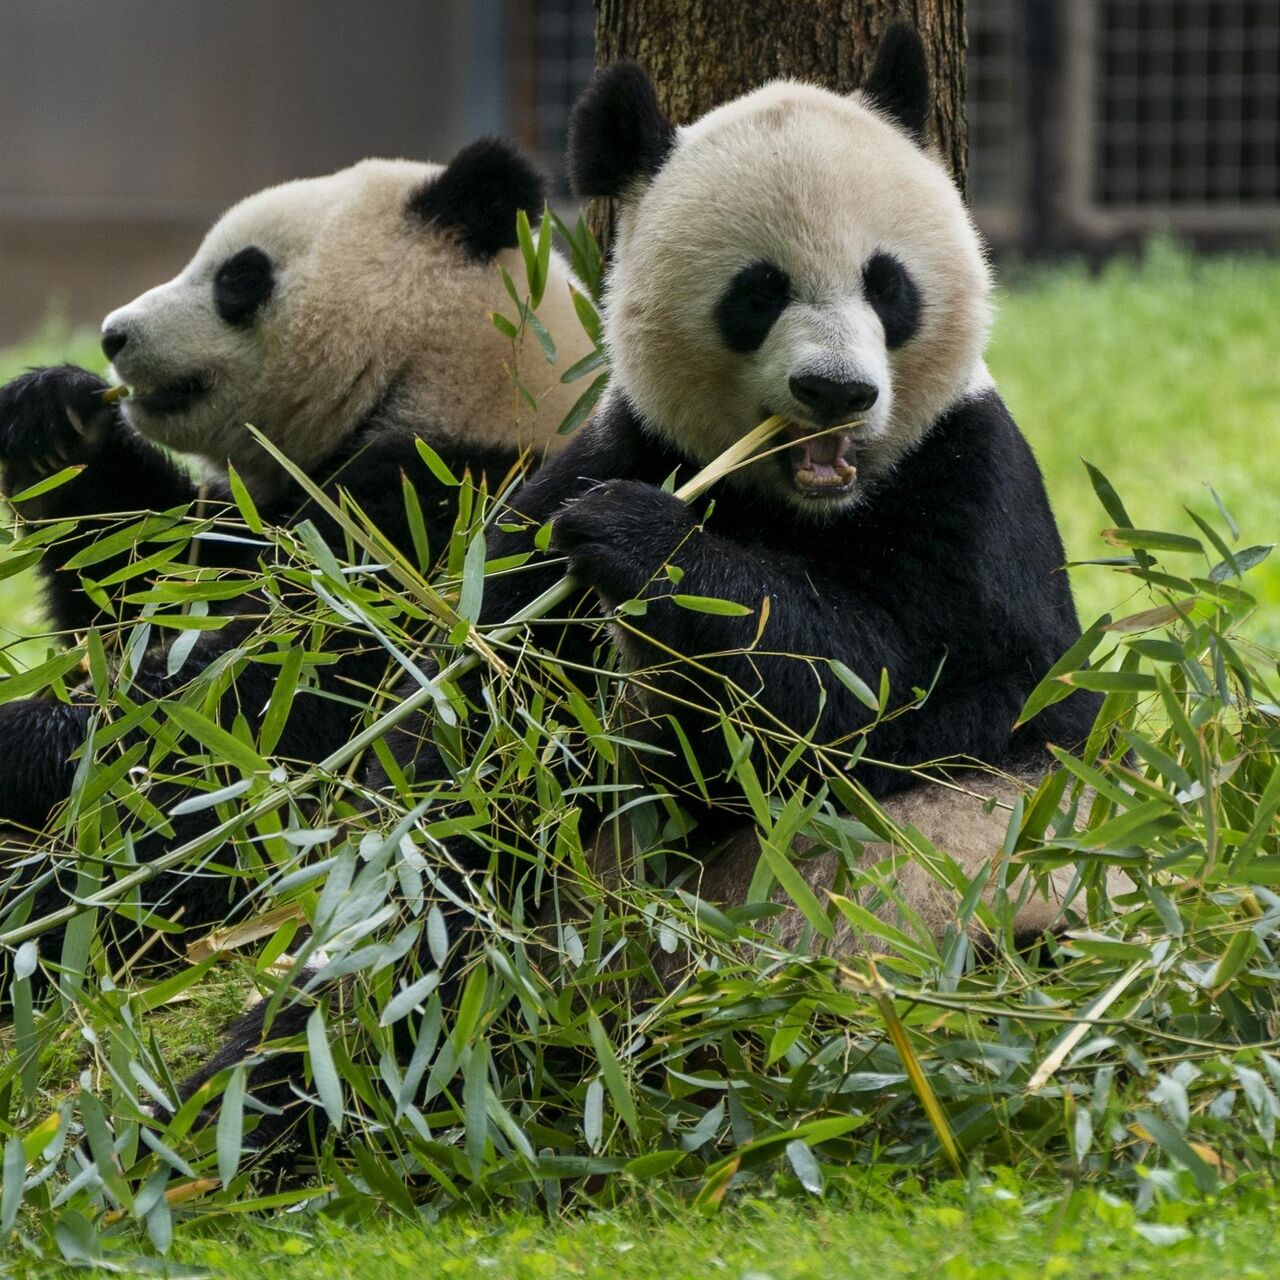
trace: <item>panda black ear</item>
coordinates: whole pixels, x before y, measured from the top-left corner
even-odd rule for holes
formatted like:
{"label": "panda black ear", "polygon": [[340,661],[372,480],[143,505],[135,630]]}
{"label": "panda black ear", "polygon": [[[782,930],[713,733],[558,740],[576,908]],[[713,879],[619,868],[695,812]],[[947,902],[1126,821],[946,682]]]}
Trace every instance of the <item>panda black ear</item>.
{"label": "panda black ear", "polygon": [[862,89],[863,95],[922,144],[927,141],[930,105],[930,87],[925,49],[919,34],[906,23],[896,22],[888,28],[880,42],[873,67]]}
{"label": "panda black ear", "polygon": [[545,180],[527,157],[507,141],[496,137],[479,139],[460,150],[442,172],[414,192],[409,201],[408,213],[433,225],[453,231],[471,257],[482,260],[492,258],[499,250],[517,245],[516,222],[518,210],[524,209],[532,221],[541,215],[545,200]]}
{"label": "panda black ear", "polygon": [[661,167],[675,143],[675,128],[659,107],[654,85],[647,73],[634,61],[621,61],[599,70],[575,105],[570,120],[568,142],[568,169],[574,193],[579,199],[620,196],[635,179],[652,176]]}

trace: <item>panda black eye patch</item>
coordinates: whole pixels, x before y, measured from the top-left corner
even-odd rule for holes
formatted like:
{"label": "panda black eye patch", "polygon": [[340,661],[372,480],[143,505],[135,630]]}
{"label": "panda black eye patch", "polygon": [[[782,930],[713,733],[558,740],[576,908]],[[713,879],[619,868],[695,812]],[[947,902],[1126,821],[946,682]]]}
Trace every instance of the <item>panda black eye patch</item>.
{"label": "panda black eye patch", "polygon": [[271,259],[258,247],[248,247],[238,252],[223,262],[216,271],[213,282],[214,304],[221,318],[229,325],[242,326],[249,324],[271,295],[274,288],[274,275]]}
{"label": "panda black eye patch", "polygon": [[715,307],[716,323],[727,346],[736,353],[751,353],[759,348],[790,300],[791,282],[786,272],[769,261],[761,260],[742,268],[735,276]]}
{"label": "panda black eye patch", "polygon": [[920,324],[922,305],[921,295],[910,275],[900,261],[892,255],[884,252],[877,252],[868,261],[863,270],[863,282],[866,298],[881,320],[888,349],[893,349],[904,344],[917,332]]}

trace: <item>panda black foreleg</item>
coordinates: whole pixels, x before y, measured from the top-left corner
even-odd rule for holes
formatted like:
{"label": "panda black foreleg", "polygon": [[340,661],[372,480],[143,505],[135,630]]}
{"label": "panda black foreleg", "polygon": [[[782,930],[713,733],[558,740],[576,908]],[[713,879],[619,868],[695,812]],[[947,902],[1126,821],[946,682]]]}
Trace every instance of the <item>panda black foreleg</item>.
{"label": "panda black foreleg", "polygon": [[[755,543],[748,548],[697,526],[691,508],[658,487],[635,481],[610,481],[564,507],[554,523],[553,546],[568,556],[570,571],[594,589],[608,608],[635,597],[647,600],[646,613],[619,621],[639,638],[624,646],[653,664],[645,687],[668,696],[699,750],[702,768],[715,773],[729,764],[727,743],[715,727],[719,712],[733,702],[741,704],[748,726],[763,734],[815,732],[817,742],[850,735],[871,721],[871,712],[813,659],[836,658],[874,685],[882,667],[889,669],[894,686],[910,671],[913,646],[893,617],[877,603],[846,591],[837,599],[822,595],[796,557]],[[681,607],[669,597],[677,593],[740,604],[747,613],[729,616]],[[669,564],[679,572],[673,583],[663,570]],[[761,613],[767,597],[769,613],[761,633]],[[723,682],[718,690],[708,671]]]}
{"label": "panda black foreleg", "polygon": [[[248,1094],[265,1109],[247,1142],[269,1172],[289,1173],[283,1156],[299,1144],[302,1124],[310,1125],[310,1142],[318,1146],[330,1127],[324,1110],[306,1105],[303,1098],[303,1051],[284,1042],[301,1039],[314,1006],[313,997],[299,993],[280,1005],[269,1024],[266,1017],[270,1002],[263,1000],[231,1022],[216,1052],[177,1087],[179,1102],[184,1103],[220,1072],[246,1064]],[[451,892],[437,897],[451,947],[439,974],[437,993],[447,1013],[455,1006],[468,961],[478,953],[483,940],[470,913],[455,905],[453,896],[465,901],[468,891],[458,862],[465,864],[468,852],[459,845],[452,850],[448,865],[437,869],[438,878],[446,882]],[[396,1056],[405,1063],[414,1051],[411,1017],[398,1020],[394,1029]],[[435,965],[424,931],[418,946],[421,970],[428,973]],[[329,993],[355,990],[349,979],[336,982]],[[204,1123],[213,1123],[217,1112],[216,1102],[204,1112]],[[322,1000],[326,991],[322,988],[313,995]]]}
{"label": "panda black foreleg", "polygon": [[[0,489],[11,498],[73,464],[84,468],[75,478],[15,506],[20,516],[31,521],[75,520],[84,526],[48,546],[39,564],[48,588],[48,604],[57,628],[70,633],[102,620],[99,608],[83,591],[77,573],[63,568],[68,560],[103,531],[102,516],[118,512],[166,510],[192,500],[196,492],[190,478],[163,453],[133,432],[124,421],[119,405],[102,399],[109,385],[94,374],[71,365],[33,369],[0,387]],[[94,577],[104,577],[125,563],[129,550],[94,566]]]}
{"label": "panda black foreleg", "polygon": [[[250,1097],[264,1108],[245,1144],[256,1153],[267,1153],[266,1164],[269,1170],[277,1160],[277,1172],[285,1172],[284,1161],[294,1129],[308,1112],[317,1143],[328,1129],[327,1114],[320,1108],[307,1108],[295,1088],[301,1086],[301,1054],[288,1048],[265,1050],[266,1044],[287,1041],[303,1035],[314,1005],[304,999],[280,1005],[269,1025],[265,1019],[270,1003],[264,999],[236,1018],[228,1028],[218,1049],[200,1068],[178,1084],[177,1094],[181,1106],[222,1071],[250,1063],[245,1086]],[[217,1109],[212,1107],[205,1118],[213,1123]]]}
{"label": "panda black foreleg", "polygon": [[[873,727],[867,754],[891,767],[863,763],[858,778],[874,795],[889,795],[916,781],[909,768],[958,757],[998,765],[1044,746],[1034,722],[1015,744],[1012,730],[1022,705],[1052,658],[1037,635],[1020,633],[1010,620],[953,654],[949,639],[971,633],[985,597],[980,581],[967,579],[962,557],[915,569],[920,589],[907,582],[871,583],[824,572],[819,556],[802,564],[790,550],[773,550],[763,538],[746,545],[696,526],[690,508],[654,485],[611,480],[566,506],[555,520],[552,546],[568,555],[570,570],[611,606],[634,597],[647,600],[645,613],[619,619],[628,664],[680,720],[706,774],[722,771],[731,762],[718,717],[728,710],[742,731],[780,738],[778,755],[786,755],[789,735],[813,734],[813,742],[851,751],[863,731]],[[882,720],[834,674],[827,660],[840,661],[874,691],[886,670],[891,694],[889,713]],[[685,609],[669,598],[675,592],[730,601],[751,611],[740,617]],[[1088,726],[1090,705],[1080,703],[1067,727]],[[916,688],[931,690],[919,708],[910,707]],[[665,565],[679,569],[678,583],[668,580]],[[1057,740],[1073,747],[1081,732]],[[770,612],[761,628],[766,597]]]}

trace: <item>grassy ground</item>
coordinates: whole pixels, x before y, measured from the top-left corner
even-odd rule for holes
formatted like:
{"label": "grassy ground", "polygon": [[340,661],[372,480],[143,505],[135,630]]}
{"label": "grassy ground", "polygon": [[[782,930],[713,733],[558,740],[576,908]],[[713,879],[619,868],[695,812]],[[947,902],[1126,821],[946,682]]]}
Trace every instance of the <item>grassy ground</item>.
{"label": "grassy ground", "polygon": [[[1012,1177],[992,1179],[976,1191],[953,1185],[845,1190],[820,1201],[781,1198],[738,1205],[713,1218],[656,1212],[642,1202],[606,1215],[583,1215],[557,1222],[515,1217],[460,1218],[427,1228],[389,1224],[331,1225],[282,1213],[268,1226],[244,1226],[229,1218],[177,1236],[172,1257],[202,1274],[306,1278],[443,1275],[630,1277],[719,1275],[754,1280],[825,1276],[882,1277],[1163,1276],[1176,1269],[1239,1276],[1272,1274],[1280,1231],[1267,1191],[1240,1192],[1231,1203],[1192,1211],[1182,1204],[1142,1213],[1095,1193],[1031,1192]],[[1109,554],[1096,533],[1106,522],[1079,461],[1084,456],[1108,474],[1142,527],[1186,529],[1182,504],[1212,510],[1205,483],[1212,483],[1237,518],[1246,543],[1275,538],[1280,454],[1272,445],[1280,410],[1280,258],[1196,260],[1159,246],[1141,263],[1115,263],[1097,277],[1070,267],[1024,274],[1008,283],[989,362],[996,378],[1038,453],[1073,559]],[[93,336],[51,332],[19,351],[0,354],[0,380],[29,364],[66,358],[95,363]],[[42,622],[32,579],[0,579],[0,643],[38,633]],[[1116,575],[1090,568],[1075,575],[1082,613],[1090,617],[1121,603]],[[1267,598],[1259,633],[1280,643],[1280,564],[1268,565],[1250,581]],[[44,644],[35,640],[12,652],[23,658],[39,657]],[[112,1258],[116,1270],[138,1275],[135,1263]]]}
{"label": "grassy ground", "polygon": [[[1007,1175],[970,1187],[952,1183],[926,1192],[885,1188],[833,1196],[820,1203],[782,1198],[752,1200],[713,1217],[658,1212],[648,1207],[581,1215],[550,1223],[536,1217],[455,1218],[436,1225],[379,1223],[356,1229],[340,1222],[292,1221],[284,1214],[268,1226],[224,1227],[195,1238],[180,1235],[170,1256],[176,1268],[168,1273],[126,1253],[107,1256],[123,1274],[174,1274],[290,1280],[410,1280],[487,1275],[503,1280],[651,1280],[699,1280],[718,1275],[730,1280],[884,1280],[935,1277],[945,1280],[1015,1280],[1165,1277],[1179,1270],[1188,1275],[1220,1274],[1236,1280],[1273,1275],[1280,1225],[1266,1196],[1258,1192],[1240,1202],[1201,1207],[1166,1206],[1138,1218],[1130,1206],[1092,1192],[1032,1194]],[[68,1274],[62,1265],[34,1264],[15,1273],[30,1277]]]}
{"label": "grassy ground", "polygon": [[[1033,272],[1006,284],[988,363],[1012,411],[1038,453],[1071,560],[1114,554],[1097,536],[1109,522],[1093,494],[1080,460],[1086,459],[1108,474],[1139,527],[1193,532],[1183,506],[1212,515],[1211,484],[1237,520],[1245,543],[1274,541],[1280,533],[1276,495],[1280,490],[1280,450],[1275,449],[1280,413],[1280,257],[1195,258],[1167,245],[1155,244],[1141,263],[1117,259],[1098,276],[1076,267]],[[1103,569],[1075,570],[1073,581],[1082,617],[1087,621],[1118,604],[1120,579]],[[1280,644],[1280,561],[1275,557],[1250,578],[1250,589],[1264,600],[1256,635]]]}

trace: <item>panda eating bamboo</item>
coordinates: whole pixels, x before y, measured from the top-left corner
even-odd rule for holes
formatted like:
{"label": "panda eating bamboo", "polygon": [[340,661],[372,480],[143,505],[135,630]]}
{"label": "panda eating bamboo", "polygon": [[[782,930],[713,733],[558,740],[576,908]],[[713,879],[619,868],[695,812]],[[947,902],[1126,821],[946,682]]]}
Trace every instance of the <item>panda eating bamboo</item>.
{"label": "panda eating bamboo", "polygon": [[[617,237],[603,304],[612,383],[594,420],[513,499],[528,528],[493,546],[492,555],[533,551],[532,530],[551,522],[551,553],[490,586],[482,621],[513,616],[567,568],[608,618],[626,601],[645,600],[616,633],[624,668],[645,671],[644,702],[654,722],[678,718],[715,803],[738,795],[719,718],[727,707],[758,743],[809,737],[805,759],[815,779],[852,758],[860,736],[874,723],[851,775],[879,800],[909,791],[913,821],[937,829],[939,814],[970,822],[984,800],[938,786],[921,801],[918,768],[982,764],[1021,777],[1043,770],[1050,742],[1072,748],[1086,739],[1098,702],[1079,691],[1017,725],[1026,697],[1079,634],[1061,543],[1035,459],[1000,398],[982,359],[990,318],[990,277],[982,246],[957,189],[924,138],[929,98],[923,47],[915,33],[899,26],[887,34],[866,87],[849,98],[790,80],[770,83],[677,130],[661,113],[646,73],[626,62],[601,71],[574,111],[569,161],[577,195],[618,200]],[[663,482],[688,478],[772,413],[788,419],[786,446],[732,472],[713,489],[714,504],[680,502]],[[438,748],[418,725],[396,738],[400,763],[423,781],[447,776]],[[553,636],[562,663],[589,669],[595,633],[575,624]],[[873,689],[887,671],[891,705],[879,716],[832,669],[835,662]],[[735,602],[741,616],[682,609],[676,594]]]}
{"label": "panda eating bamboo", "polygon": [[[509,302],[498,267],[521,279],[517,211],[536,222],[543,210],[544,180],[518,149],[496,137],[470,144],[445,165],[373,158],[331,175],[289,182],[249,196],[218,219],[183,272],[106,317],[102,349],[133,394],[119,399],[96,374],[70,366],[32,370],[0,388],[0,486],[27,522],[75,522],[75,531],[47,545],[38,566],[55,628],[68,636],[96,624],[137,622],[140,611],[125,598],[137,583],[130,577],[90,592],[81,575],[108,582],[129,564],[131,547],[76,563],[116,513],[179,512],[201,495],[204,514],[229,510],[233,467],[265,522],[293,530],[309,521],[332,552],[342,554],[348,540],[340,524],[252,434],[249,423],[332,503],[345,492],[401,553],[418,555],[404,486],[413,486],[430,557],[445,550],[457,515],[459,489],[438,480],[417,451],[420,438],[454,471],[499,486],[524,456],[538,462],[564,442],[556,430],[579,393],[559,372],[593,348],[573,309],[569,265],[553,252],[539,318],[558,348],[559,366],[549,365],[530,335],[522,335],[524,401],[511,381],[512,344],[490,321]],[[80,747],[103,716],[83,690],[68,702],[32,697],[0,703],[0,825],[39,830],[71,791]],[[374,636],[340,635],[331,663],[318,665],[316,685],[300,690],[269,752],[281,762],[313,763],[350,737],[389,660]],[[233,592],[209,605],[212,623],[174,666],[167,645],[153,645],[132,678],[143,699],[168,697],[251,644],[274,610],[268,594]],[[243,895],[241,879],[182,870],[157,877],[143,892],[143,905],[194,930],[225,920]],[[6,856],[0,906],[20,910],[28,899],[31,919],[65,906],[77,889],[78,867],[37,852],[31,857]],[[258,732],[281,666],[250,661],[219,701],[225,724],[241,712]],[[200,565],[250,580],[267,543],[215,532],[199,541]],[[208,822],[208,814],[175,816],[171,838],[144,821],[133,850],[143,863]],[[172,784],[148,796],[165,812],[185,798]],[[71,464],[82,468],[69,482],[42,492],[40,484]],[[59,932],[40,938],[44,958],[59,963]],[[114,917],[99,921],[117,965]],[[174,453],[200,466],[203,491]],[[121,944],[136,933],[135,923],[121,922]]]}

